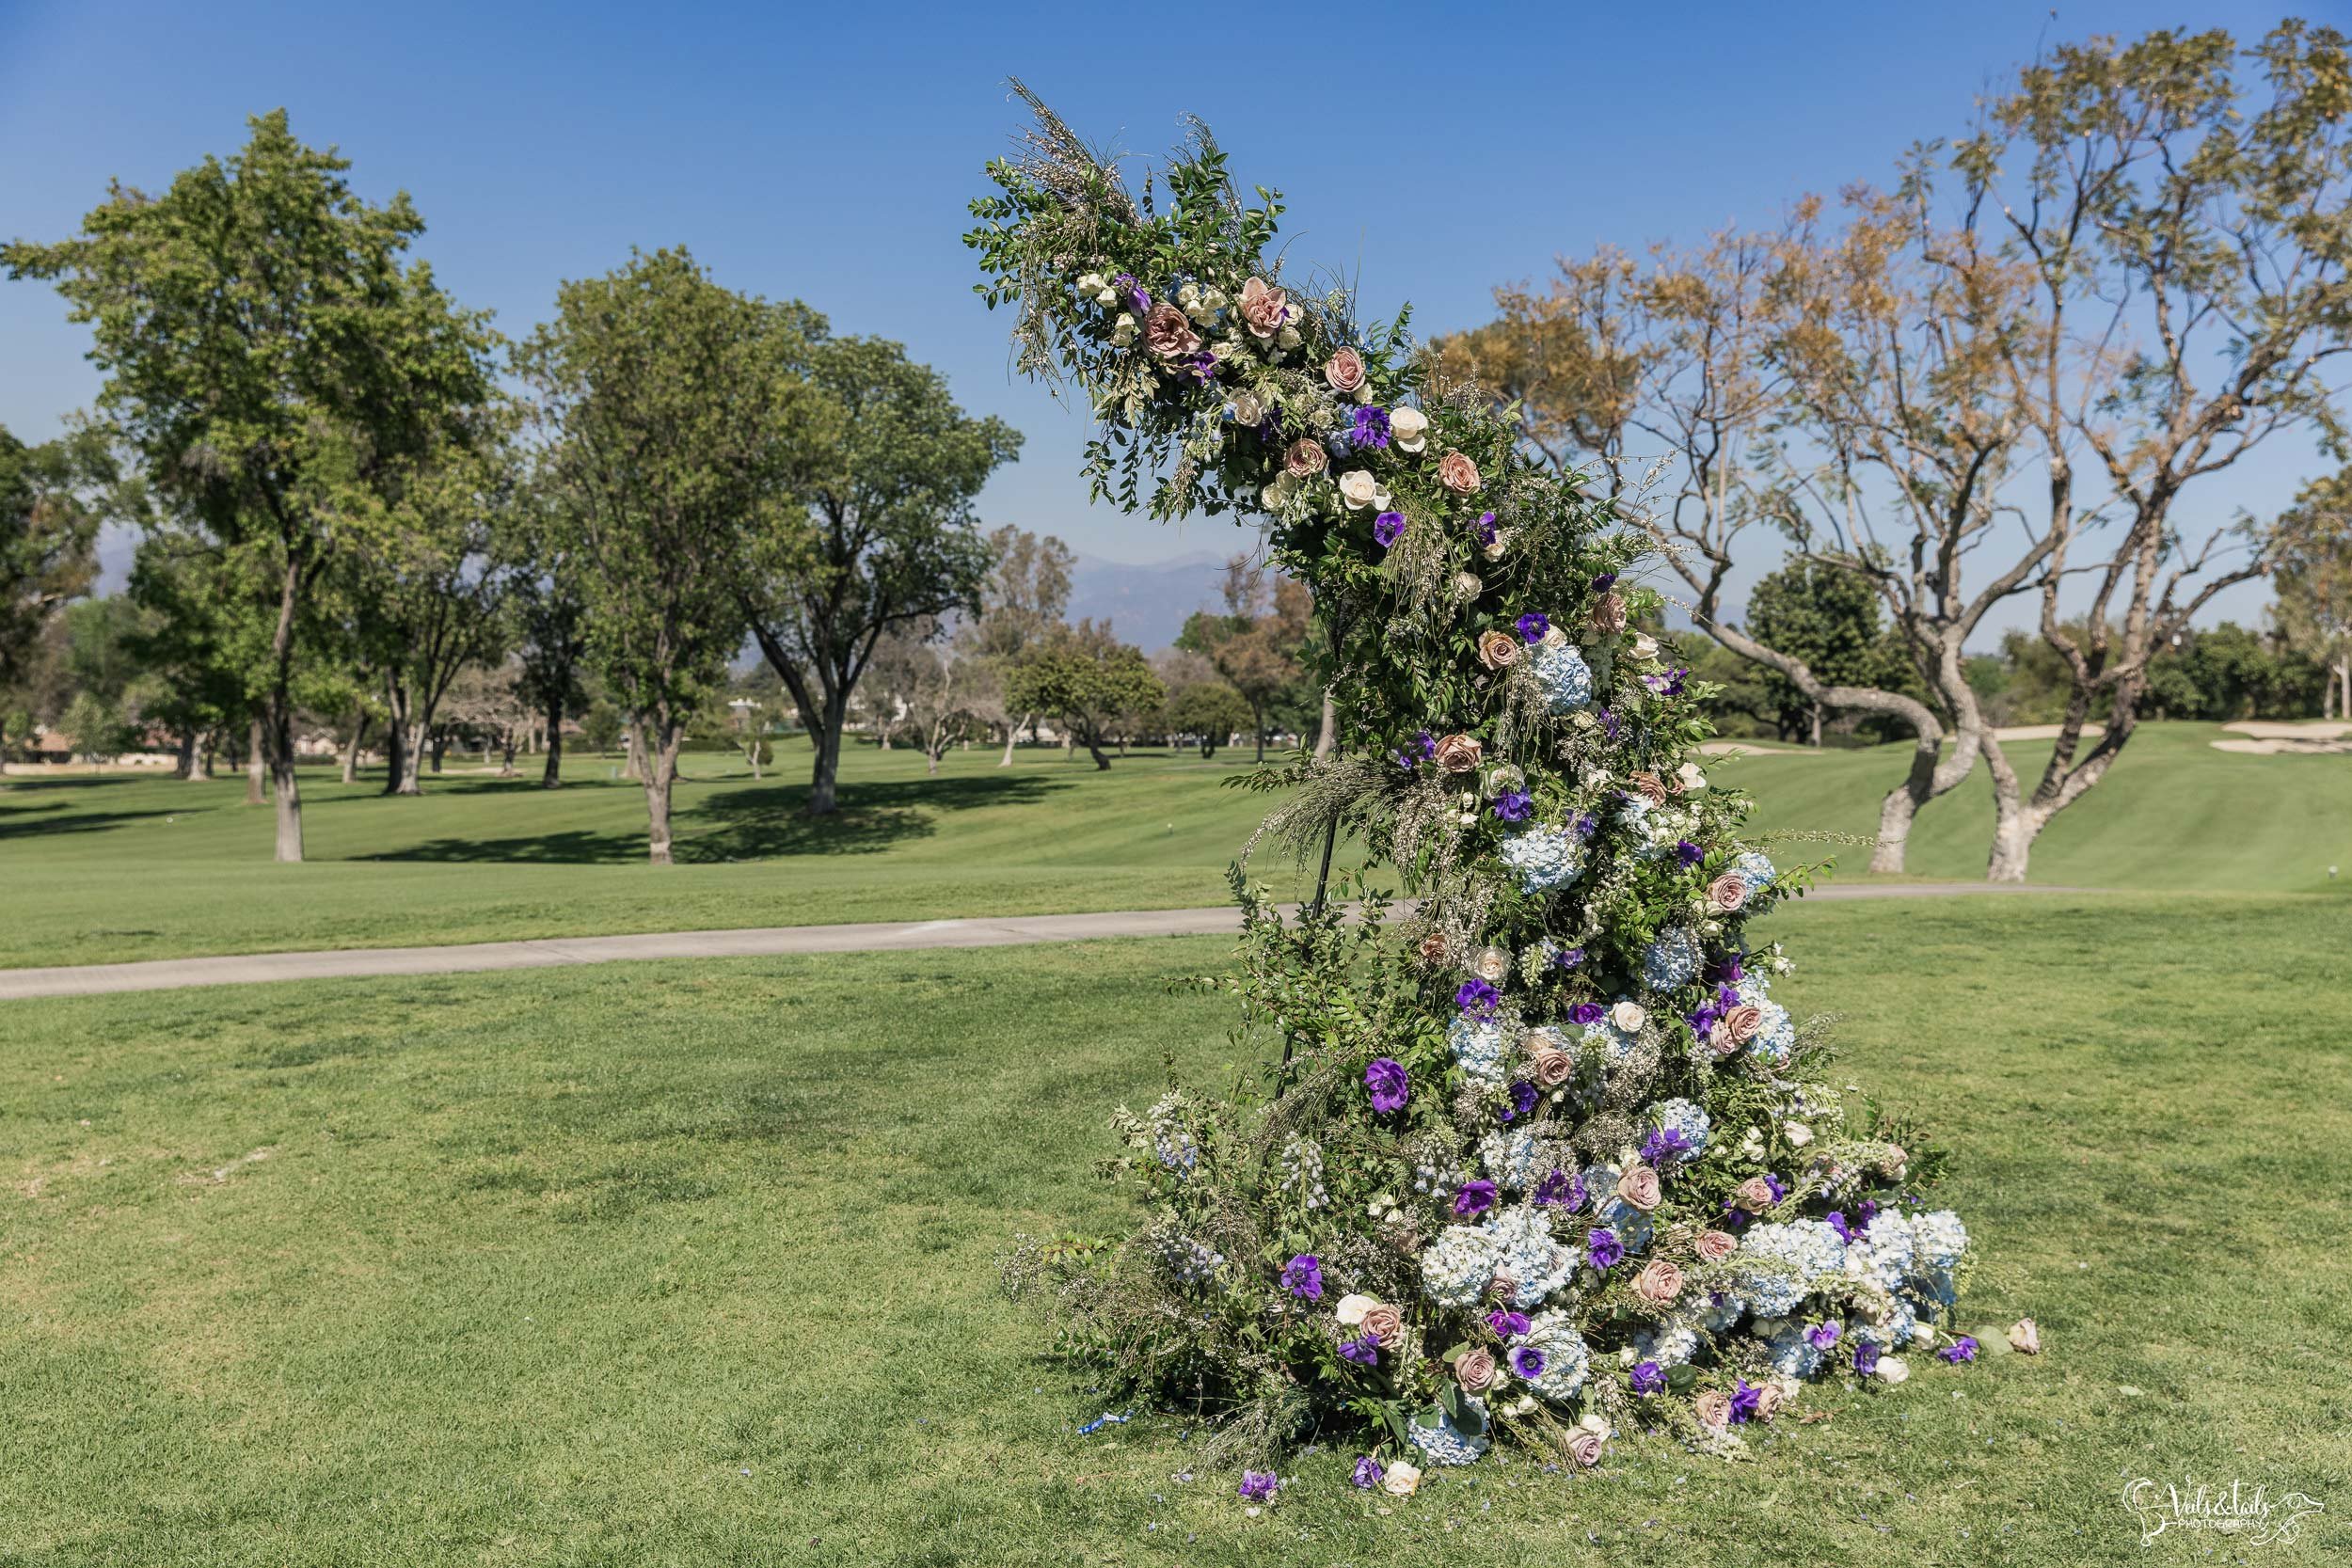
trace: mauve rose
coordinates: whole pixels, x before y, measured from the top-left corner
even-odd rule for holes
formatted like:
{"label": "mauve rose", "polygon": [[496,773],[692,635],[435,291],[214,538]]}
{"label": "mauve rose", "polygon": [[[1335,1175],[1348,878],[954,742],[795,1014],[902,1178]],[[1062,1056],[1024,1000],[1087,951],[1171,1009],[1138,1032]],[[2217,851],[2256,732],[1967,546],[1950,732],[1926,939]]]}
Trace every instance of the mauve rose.
{"label": "mauve rose", "polygon": [[1731,1404],[1729,1396],[1720,1390],[1707,1390],[1697,1395],[1693,1402],[1693,1411],[1699,1421],[1708,1428],[1721,1430],[1730,1425]]}
{"label": "mauve rose", "polygon": [[1440,459],[1438,469],[1438,482],[1447,488],[1461,494],[1469,494],[1479,490],[1481,482],[1479,472],[1473,460],[1458,451],[1448,451]]}
{"label": "mauve rose", "polygon": [[1575,1058],[1569,1052],[1545,1046],[1534,1052],[1531,1063],[1531,1071],[1534,1081],[1541,1086],[1548,1088],[1557,1087],[1568,1082],[1575,1074]]}
{"label": "mauve rose", "polygon": [[1201,340],[1183,309],[1171,303],[1165,302],[1154,307],[1147,315],[1144,325],[1144,339],[1152,352],[1163,358],[1172,358],[1190,355],[1200,350]]}
{"label": "mauve rose", "polygon": [[1707,889],[1706,901],[1709,911],[1720,913],[1735,912],[1743,907],[1747,895],[1747,885],[1743,879],[1735,873],[1726,872],[1713,880]]}
{"label": "mauve rose", "polygon": [[1783,1396],[1780,1389],[1771,1384],[1765,1384],[1758,1391],[1755,1416],[1756,1419],[1768,1422],[1773,1418],[1783,1402]]}
{"label": "mauve rose", "polygon": [[1284,451],[1284,469],[1291,477],[1303,479],[1323,471],[1327,466],[1327,454],[1320,443],[1309,437],[1300,437],[1293,442]]}
{"label": "mauve rose", "polygon": [[1760,1212],[1772,1207],[1774,1200],[1771,1187],[1762,1177],[1752,1177],[1740,1183],[1732,1194],[1735,1204],[1740,1208],[1750,1212]]}
{"label": "mauve rose", "polygon": [[2015,1351],[2027,1354],[2039,1354],[2042,1347],[2037,1323],[2030,1318],[2026,1318],[2013,1324],[2008,1332],[2008,1340]]}
{"label": "mauve rose", "polygon": [[1645,1164],[1636,1164],[1626,1170],[1620,1177],[1615,1188],[1616,1195],[1629,1206],[1645,1213],[1654,1211],[1661,1200],[1661,1183],[1656,1170]]}
{"label": "mauve rose", "polygon": [[1566,1449],[1573,1461],[1581,1467],[1589,1468],[1597,1465],[1603,1457],[1606,1440],[1600,1433],[1580,1428],[1567,1439]]}
{"label": "mauve rose", "polygon": [[1603,594],[1589,611],[1588,620],[1595,629],[1604,634],[1613,635],[1623,631],[1627,624],[1628,612],[1624,600],[1613,590]]}
{"label": "mauve rose", "polygon": [[1489,630],[1479,637],[1478,655],[1480,661],[1489,669],[1500,670],[1516,662],[1519,657],[1523,644],[1520,639],[1500,630]]}
{"label": "mauve rose", "polygon": [[1272,339],[1284,322],[1288,312],[1286,291],[1269,285],[1254,275],[1244,283],[1239,301],[1240,313],[1252,334],[1261,339]]}
{"label": "mauve rose", "polygon": [[1448,952],[1447,940],[1442,932],[1433,930],[1422,940],[1419,949],[1420,958],[1426,963],[1437,964],[1445,962]]}
{"label": "mauve rose", "polygon": [[1336,352],[1327,363],[1324,372],[1327,383],[1336,391],[1351,395],[1363,386],[1365,378],[1365,365],[1360,356],[1354,348],[1343,347]]}
{"label": "mauve rose", "polygon": [[1668,798],[1665,784],[1659,775],[1652,771],[1643,770],[1630,773],[1629,780],[1630,786],[1653,806],[1663,805]]}
{"label": "mauve rose", "polygon": [[1404,1323],[1401,1310],[1396,1307],[1384,1304],[1369,1308],[1362,1319],[1362,1327],[1385,1348],[1393,1348],[1401,1343],[1404,1332]]}
{"label": "mauve rose", "polygon": [[1473,1392],[1483,1391],[1494,1382],[1497,1369],[1495,1358],[1488,1350],[1481,1347],[1467,1351],[1456,1359],[1454,1369],[1456,1378],[1464,1387]]}
{"label": "mauve rose", "polygon": [[1483,759],[1483,742],[1465,734],[1454,734],[1439,739],[1434,758],[1442,770],[1452,773],[1463,773],[1476,770]]}
{"label": "mauve rose", "polygon": [[1724,1014],[1718,1023],[1730,1049],[1736,1049],[1751,1041],[1761,1029],[1761,1013],[1759,1006],[1742,1003],[1735,1006]]}
{"label": "mauve rose", "polygon": [[1633,1286],[1636,1294],[1646,1303],[1661,1307],[1671,1305],[1679,1296],[1684,1281],[1680,1269],[1672,1262],[1661,1259],[1653,1260],[1634,1277]]}
{"label": "mauve rose", "polygon": [[1738,1239],[1725,1231],[1710,1229],[1702,1233],[1695,1241],[1693,1250],[1702,1262],[1718,1262],[1731,1256],[1738,1248]]}

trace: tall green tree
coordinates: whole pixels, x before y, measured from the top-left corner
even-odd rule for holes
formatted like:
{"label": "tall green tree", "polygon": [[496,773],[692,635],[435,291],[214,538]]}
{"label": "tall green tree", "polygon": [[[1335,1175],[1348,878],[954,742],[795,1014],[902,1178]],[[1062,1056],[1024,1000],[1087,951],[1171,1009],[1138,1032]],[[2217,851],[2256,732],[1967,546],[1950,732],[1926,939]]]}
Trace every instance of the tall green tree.
{"label": "tall green tree", "polygon": [[1051,715],[1074,743],[1085,746],[1099,770],[1110,768],[1111,760],[1103,748],[1118,727],[1132,715],[1155,710],[1165,699],[1165,687],[1139,650],[1117,641],[1108,625],[1087,620],[1074,626],[1059,626],[1017,659],[1007,678],[1007,707]]}
{"label": "tall green tree", "polygon": [[517,369],[537,395],[537,414],[547,443],[539,463],[552,528],[578,574],[593,660],[637,736],[653,863],[672,863],[671,805],[680,747],[694,711],[723,689],[728,661],[744,634],[740,575],[746,531],[783,517],[790,491],[789,441],[811,413],[805,383],[797,372],[813,318],[799,307],[771,305],[720,287],[683,248],[641,255],[608,276],[562,285],[555,320],[533,333],[518,353]]}
{"label": "tall green tree", "polygon": [[455,308],[424,264],[402,260],[422,225],[405,193],[377,207],[358,198],[343,177],[349,161],[297,141],[280,109],[252,119],[247,146],[230,159],[210,157],[154,196],[116,183],[75,237],[51,245],[14,243],[0,252],[12,277],[52,279],[95,339],[91,357],[106,377],[98,406],[164,503],[195,520],[217,541],[250,593],[272,610],[266,664],[258,680],[278,809],[276,854],[283,862],[302,859],[302,824],[294,754],[296,670],[309,599],[339,550],[338,524],[385,474],[442,440],[453,418],[486,396],[489,332],[482,318]]}
{"label": "tall green tree", "polygon": [[[1068,607],[1074,558],[1067,545],[1054,535],[1041,536],[1007,524],[989,534],[992,564],[982,587],[980,611],[961,634],[967,651],[984,663],[1000,689],[1006,673],[1024,652],[1061,623]],[[1018,736],[1035,721],[1035,713],[1004,713],[1005,745],[999,767],[1010,767]]]}
{"label": "tall green tree", "polygon": [[1819,748],[1828,709],[1820,693],[1827,687],[1872,688],[1925,698],[1921,684],[1883,622],[1880,594],[1867,578],[1839,565],[1802,556],[1759,580],[1749,594],[1745,627],[1756,641],[1803,661],[1815,679],[1809,691],[1770,664],[1760,666],[1763,684],[1776,713],[1775,726],[1781,739],[1796,737]]}
{"label": "tall green tree", "polygon": [[[29,447],[0,427],[0,702],[5,700],[29,676],[45,626],[60,606],[87,588],[94,574],[95,516],[76,501],[70,481],[71,465],[60,446]],[[5,769],[7,736],[0,728],[0,769]],[[5,723],[6,706],[0,706],[0,725]]]}
{"label": "tall green tree", "polygon": [[2281,521],[2278,531],[2280,543],[2273,578],[2280,627],[2291,643],[2322,664],[2328,672],[2322,702],[2323,715],[2352,719],[2352,467],[2309,483]]}
{"label": "tall green tree", "polygon": [[992,555],[974,511],[975,498],[997,467],[1017,457],[1020,434],[994,417],[972,419],[955,403],[938,373],[910,360],[899,344],[867,338],[816,339],[808,343],[801,368],[821,414],[787,435],[805,508],[795,507],[753,544],[740,578],[739,604],[762,653],[790,693],[815,751],[808,811],[820,815],[835,811],[839,754],[852,692],[882,637],[893,629],[977,610]]}
{"label": "tall green tree", "polygon": [[525,493],[522,523],[516,540],[516,569],[511,594],[514,630],[518,641],[520,689],[542,716],[547,736],[541,788],[560,788],[565,719],[571,714],[584,711],[587,699],[581,673],[588,652],[588,624],[578,557],[548,509],[541,487],[533,483]]}

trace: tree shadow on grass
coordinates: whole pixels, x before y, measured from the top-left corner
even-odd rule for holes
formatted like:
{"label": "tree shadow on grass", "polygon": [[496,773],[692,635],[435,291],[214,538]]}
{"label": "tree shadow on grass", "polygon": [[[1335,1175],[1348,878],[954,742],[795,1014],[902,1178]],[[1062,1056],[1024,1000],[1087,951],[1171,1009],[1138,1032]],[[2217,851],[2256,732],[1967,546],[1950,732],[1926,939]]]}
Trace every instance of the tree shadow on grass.
{"label": "tree shadow on grass", "polygon": [[[674,804],[674,854],[681,863],[725,863],[802,856],[876,853],[937,832],[941,816],[976,807],[1033,804],[1070,785],[1060,781],[1018,775],[856,784],[841,787],[838,811],[821,818],[806,816],[807,784],[710,788],[682,779]],[[644,860],[647,837],[642,828],[609,831],[575,830],[535,835],[473,839],[442,838],[359,858],[375,861],[419,861],[442,863],[629,863]]]}
{"label": "tree shadow on grass", "polygon": [[141,819],[181,816],[191,813],[166,808],[131,811],[94,811],[68,812],[68,803],[63,800],[0,811],[0,840],[103,832]]}

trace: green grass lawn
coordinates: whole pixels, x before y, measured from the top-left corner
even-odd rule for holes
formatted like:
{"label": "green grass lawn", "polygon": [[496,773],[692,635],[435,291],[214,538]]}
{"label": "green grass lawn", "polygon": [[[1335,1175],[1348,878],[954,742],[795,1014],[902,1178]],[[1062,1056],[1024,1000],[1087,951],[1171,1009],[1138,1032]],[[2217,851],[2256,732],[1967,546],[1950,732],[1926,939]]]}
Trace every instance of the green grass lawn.
{"label": "green grass lawn", "polygon": [[2327,1505],[2299,1545],[2216,1550],[2215,1561],[2323,1562],[2352,1547],[2352,1291],[2341,1203],[2352,1173],[2342,905],[2305,896],[2051,898],[1798,907],[1773,917],[1799,961],[1795,1003],[1841,1013],[1852,1080],[1929,1115],[1957,1170],[1942,1196],[1965,1214],[1984,1260],[1963,1306],[1967,1323],[2037,1316],[2050,1354],[1920,1370],[1900,1391],[1818,1390],[1819,1425],[1775,1427],[1745,1465],[1627,1443],[1589,1477],[1489,1465],[1376,1515],[1343,1486],[1344,1452],[1309,1455],[1276,1510],[1246,1518],[1224,1474],[1192,1473],[1182,1423],[1157,1418],[1078,1438],[1106,1401],[1044,1357],[1039,1327],[994,1293],[992,1261],[1013,1231],[1105,1228],[1124,1209],[1090,1177],[1113,1102],[1151,1095],[1166,1052],[1197,1082],[1222,1082],[1229,1004],[1165,984],[1222,964],[1216,939],[818,959],[742,959],[15,1003],[1,1010],[0,1384],[0,1564],[2064,1564],[2198,1560],[2203,1543],[2140,1544],[2119,1502],[2130,1476],[2300,1487]]}
{"label": "green grass lawn", "polygon": [[[1024,751],[1009,770],[987,750],[953,752],[935,780],[914,753],[858,748],[845,761],[844,812],[822,823],[804,817],[805,751],[792,747],[766,783],[755,784],[734,757],[691,756],[679,792],[677,867],[644,866],[643,794],[607,759],[580,759],[562,791],[468,773],[430,780],[424,799],[394,800],[321,773],[304,783],[309,864],[272,864],[270,812],[243,805],[241,779],[194,784],[150,777],[0,782],[0,879],[12,918],[0,921],[0,966],[103,962],[208,953],[475,942],[522,937],[1222,904],[1225,868],[1266,809],[1266,798],[1217,787],[1247,766],[1247,755],[1136,754],[1103,774],[1051,749]],[[2336,863],[2352,887],[2352,756],[2252,757],[2213,752],[2216,726],[2147,725],[2106,784],[2056,821],[2035,854],[2035,879],[2060,885],[2138,890],[2318,891]],[[1899,749],[1753,757],[1714,766],[1760,798],[1760,829],[1866,835],[1906,761]],[[1914,840],[1913,875],[1966,879],[1980,878],[1991,821],[1990,785],[1983,772],[1922,816]],[[1856,877],[1867,852],[1802,839],[1775,850],[1779,860],[1842,859]],[[1254,869],[1291,891],[1299,881],[1272,853]],[[2038,764],[2047,746],[2013,746],[2021,768]]]}

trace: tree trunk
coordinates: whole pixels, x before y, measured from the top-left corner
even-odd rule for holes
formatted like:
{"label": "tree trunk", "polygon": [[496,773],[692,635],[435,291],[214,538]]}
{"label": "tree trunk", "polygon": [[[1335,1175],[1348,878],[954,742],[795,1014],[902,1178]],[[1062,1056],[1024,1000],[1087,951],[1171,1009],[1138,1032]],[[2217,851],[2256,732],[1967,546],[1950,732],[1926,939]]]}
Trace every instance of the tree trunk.
{"label": "tree trunk", "polygon": [[198,755],[198,766],[202,778],[209,781],[214,773],[215,750],[216,742],[216,732],[208,730],[199,740]]}
{"label": "tree trunk", "polygon": [[445,753],[449,739],[445,727],[435,727],[431,734],[430,747],[431,752],[431,771],[437,776],[442,773]]}
{"label": "tree trunk", "polygon": [[251,806],[265,803],[266,798],[265,780],[268,764],[265,752],[264,727],[262,720],[257,715],[249,720],[246,763],[247,784],[245,803]]}
{"label": "tree trunk", "polygon": [[1337,736],[1336,705],[1332,690],[1327,688],[1323,695],[1320,729],[1314,753],[1317,762],[1328,761],[1336,749]]}
{"label": "tree trunk", "polygon": [[1263,764],[1264,757],[1265,726],[1263,712],[1253,704],[1252,710],[1253,730],[1255,741],[1255,759],[1258,764]]}
{"label": "tree trunk", "polygon": [[559,698],[550,697],[548,701],[546,763],[541,783],[542,788],[552,789],[561,787],[562,733],[562,704]]}
{"label": "tree trunk", "polygon": [[1963,718],[1950,756],[1941,756],[1943,736],[1939,731],[1920,731],[1915,736],[1912,765],[1904,783],[1889,793],[1883,802],[1880,828],[1868,868],[1872,873],[1901,874],[1906,868],[1907,840],[1919,809],[1937,797],[1958,786],[1973,770],[1979,748],[1980,722],[1973,713]]}
{"label": "tree trunk", "polygon": [[519,726],[512,723],[502,726],[501,738],[501,761],[499,778],[514,778],[516,773],[515,763],[516,753]]}
{"label": "tree trunk", "polygon": [[1009,722],[1004,752],[999,764],[999,768],[1011,767],[1018,736],[1022,730],[1034,722],[1035,715],[1023,715],[1019,722]]}
{"label": "tree trunk", "polygon": [[632,716],[625,726],[623,736],[624,759],[621,776],[624,780],[644,784],[646,775],[642,765],[642,743],[640,721]]}
{"label": "tree trunk", "polygon": [[[176,776],[183,780],[195,780],[198,776],[198,735],[193,726],[182,728],[179,736]],[[0,749],[0,755],[4,755],[4,749]]]}
{"label": "tree trunk", "polygon": [[366,714],[362,711],[342,752],[341,782],[347,786],[357,783],[358,758],[365,738],[369,721]]}
{"label": "tree trunk", "polygon": [[1111,759],[1103,752],[1098,736],[1090,733],[1085,741],[1091,758],[1099,770],[1108,770],[1111,767]]}
{"label": "tree trunk", "polygon": [[815,750],[808,814],[814,816],[829,815],[837,809],[837,776],[840,750],[846,720],[846,700],[833,700],[826,704],[818,731],[812,736]]}
{"label": "tree trunk", "polygon": [[280,702],[279,711],[272,715],[270,768],[276,801],[276,858],[279,863],[297,863],[304,860],[303,831],[294,748],[293,716]]}
{"label": "tree trunk", "polygon": [[636,750],[647,757],[643,784],[649,814],[649,862],[660,866],[673,863],[671,816],[673,789],[677,774],[677,760],[683,735],[682,726],[658,716],[644,727],[654,734],[640,733]]}
{"label": "tree trunk", "polygon": [[0,714],[0,776],[4,776],[7,771],[6,731],[5,716]]}

